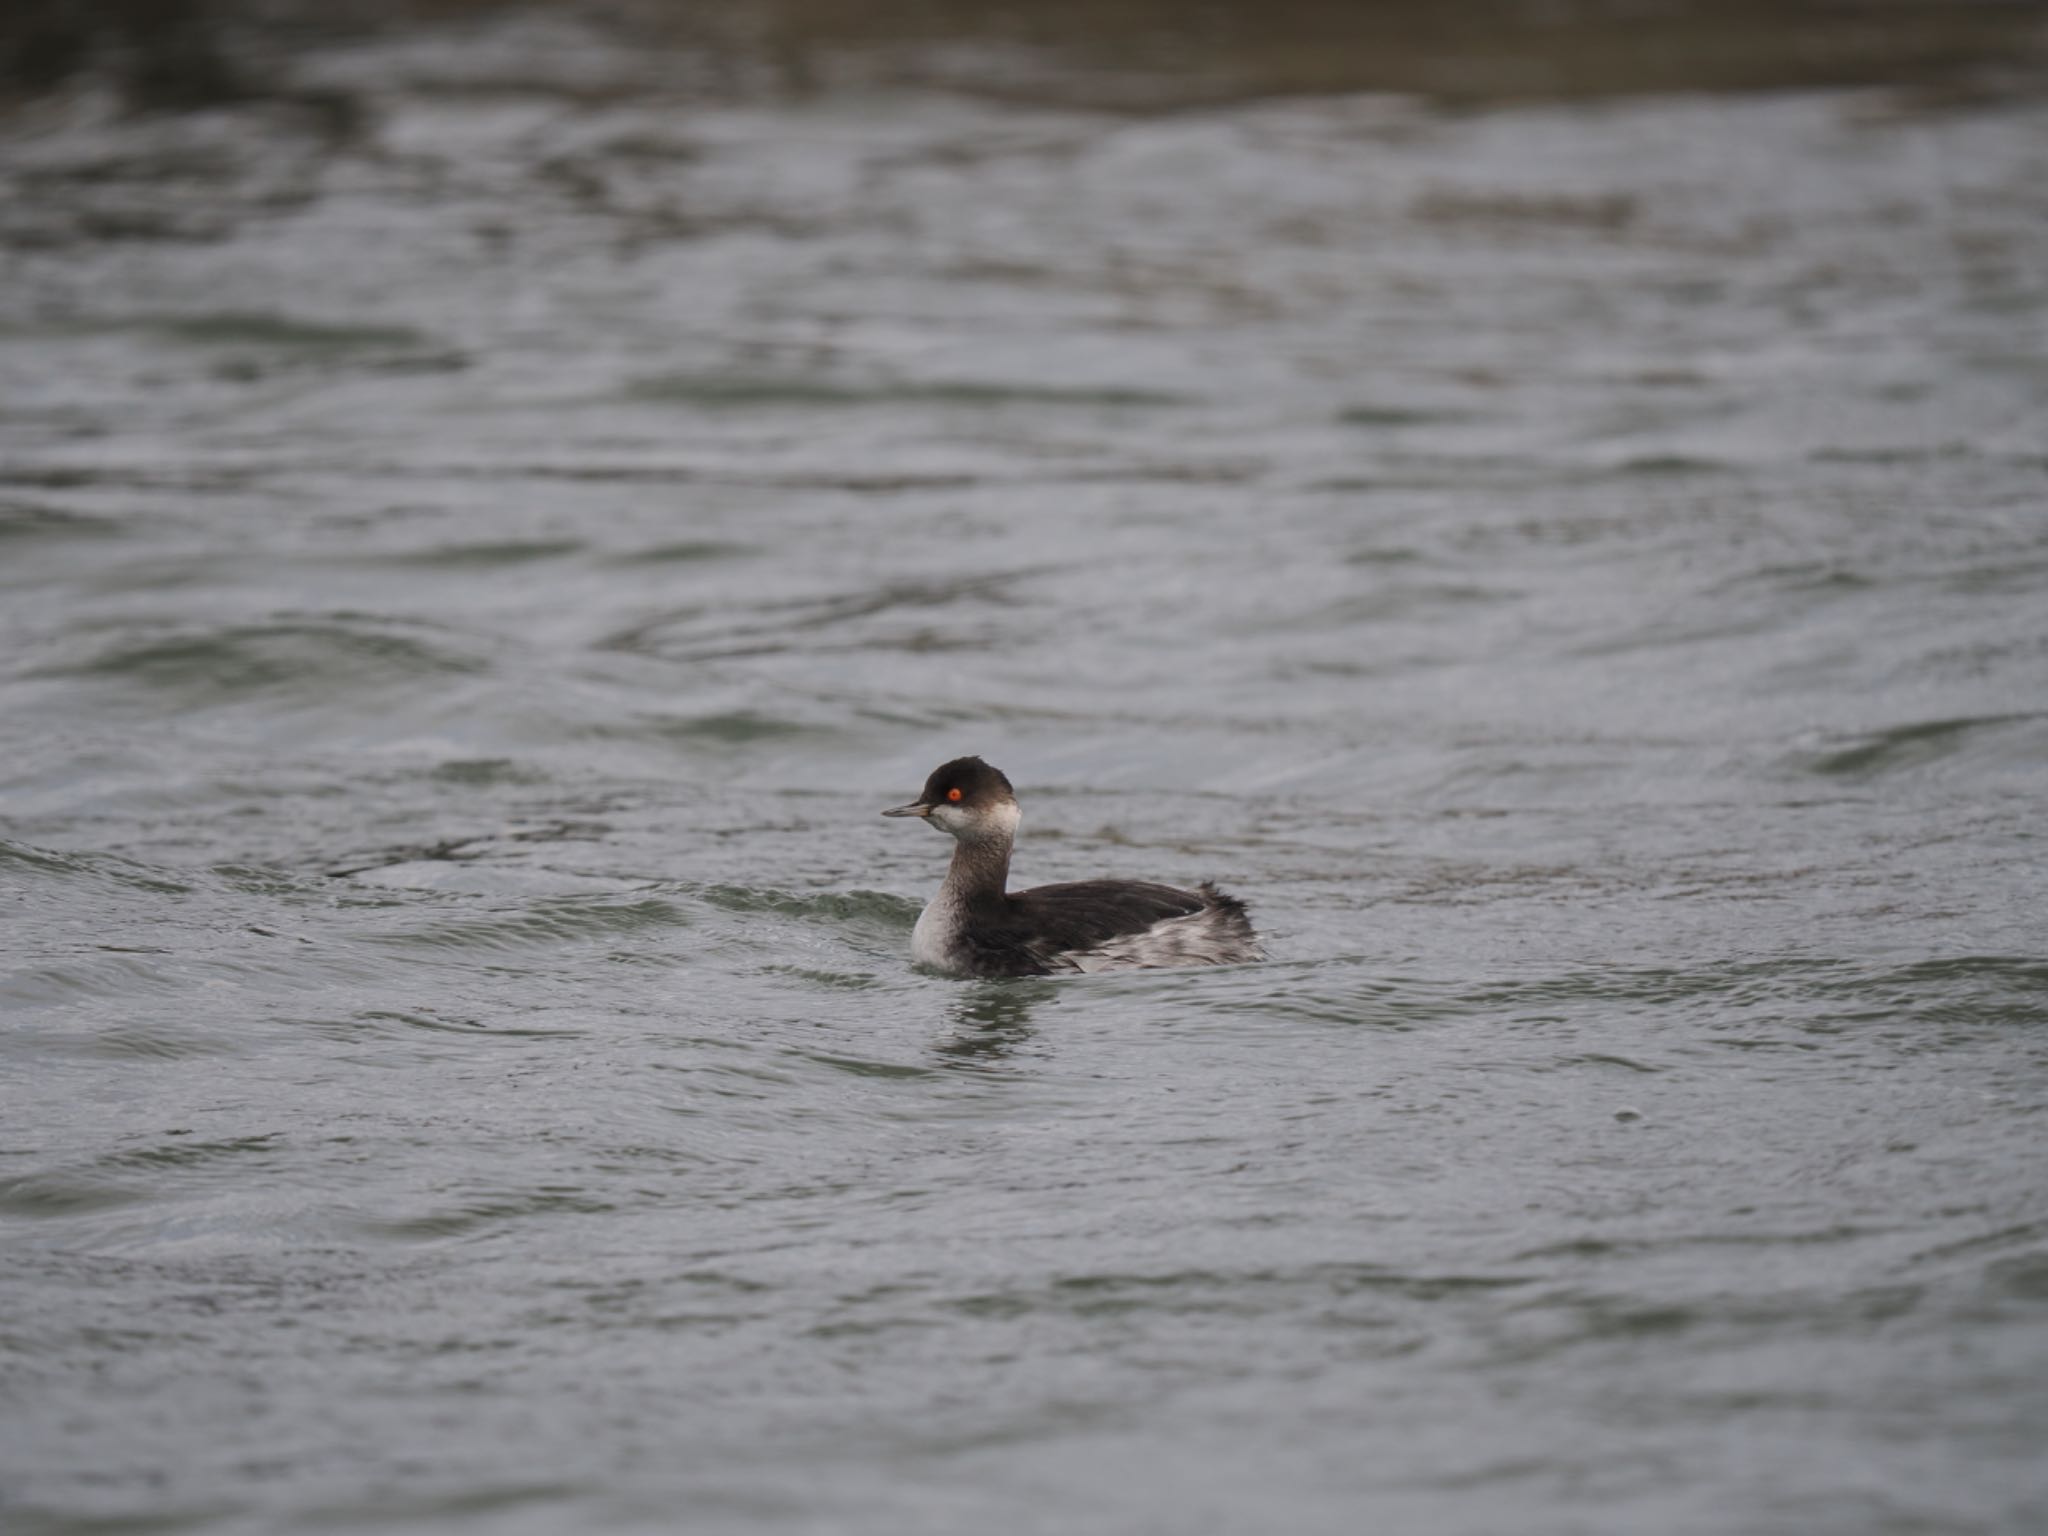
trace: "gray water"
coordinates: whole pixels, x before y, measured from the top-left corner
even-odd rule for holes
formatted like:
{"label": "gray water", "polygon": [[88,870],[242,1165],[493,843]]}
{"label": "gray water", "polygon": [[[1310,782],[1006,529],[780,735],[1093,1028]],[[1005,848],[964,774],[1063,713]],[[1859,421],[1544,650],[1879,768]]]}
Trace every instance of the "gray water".
{"label": "gray water", "polygon": [[[1443,111],[1350,95],[1125,116],[926,90],[716,100],[582,34],[536,23],[327,49],[307,76],[365,103],[353,133],[280,101],[138,119],[83,91],[17,113],[0,142],[0,894],[0,1520],[9,1531],[2023,1532],[2048,1521],[2048,108],[2027,99],[1938,107],[1879,90]],[[876,817],[962,751],[1004,766],[1027,809],[1019,878],[1216,879],[1251,902],[1273,958],[1216,971],[968,984],[914,972],[908,932],[947,850],[927,829]]]}

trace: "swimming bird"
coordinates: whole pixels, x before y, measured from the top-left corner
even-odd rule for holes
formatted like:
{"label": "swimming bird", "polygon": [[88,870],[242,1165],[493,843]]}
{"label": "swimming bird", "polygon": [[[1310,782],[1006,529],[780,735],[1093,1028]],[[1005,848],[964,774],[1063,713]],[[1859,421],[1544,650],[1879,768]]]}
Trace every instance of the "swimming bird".
{"label": "swimming bird", "polygon": [[1006,775],[974,755],[949,761],[930,775],[918,800],[881,812],[889,817],[919,817],[956,839],[948,873],[936,897],[922,911],[912,937],[913,956],[923,965],[958,976],[999,977],[1237,963],[1264,958],[1244,903],[1205,882],[1193,891],[1148,882],[1107,879],[1048,885],[1013,893],[1006,890],[1009,865],[1022,812]]}

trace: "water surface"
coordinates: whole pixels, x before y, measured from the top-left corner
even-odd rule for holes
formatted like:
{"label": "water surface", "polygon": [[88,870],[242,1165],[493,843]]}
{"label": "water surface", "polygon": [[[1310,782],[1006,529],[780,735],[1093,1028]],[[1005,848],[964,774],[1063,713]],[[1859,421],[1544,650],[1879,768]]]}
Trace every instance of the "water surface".
{"label": "water surface", "polygon": [[[1352,94],[1138,115],[920,91],[708,99],[581,34],[504,27],[326,48],[304,70],[361,105],[352,135],[287,102],[134,119],[81,92],[11,118],[0,161],[0,883],[7,909],[0,1063],[0,1509],[10,1533],[394,1529],[2017,1532],[2048,1522],[2048,1167],[2048,647],[2048,112],[2024,99],[1939,108],[1879,90],[1442,110]],[[907,936],[945,847],[875,813],[969,750],[1005,766],[1025,797],[1022,878],[1215,878],[1252,901],[1273,960],[1221,971],[965,985],[912,971]]]}

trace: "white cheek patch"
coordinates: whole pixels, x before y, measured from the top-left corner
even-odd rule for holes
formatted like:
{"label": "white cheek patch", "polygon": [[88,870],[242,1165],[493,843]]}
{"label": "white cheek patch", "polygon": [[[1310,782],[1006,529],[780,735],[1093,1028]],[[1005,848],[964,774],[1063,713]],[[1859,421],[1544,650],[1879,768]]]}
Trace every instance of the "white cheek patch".
{"label": "white cheek patch", "polygon": [[1021,812],[1013,801],[985,808],[971,810],[954,804],[942,802],[934,806],[928,819],[957,838],[965,840],[977,840],[1000,837],[1013,839],[1021,822]]}

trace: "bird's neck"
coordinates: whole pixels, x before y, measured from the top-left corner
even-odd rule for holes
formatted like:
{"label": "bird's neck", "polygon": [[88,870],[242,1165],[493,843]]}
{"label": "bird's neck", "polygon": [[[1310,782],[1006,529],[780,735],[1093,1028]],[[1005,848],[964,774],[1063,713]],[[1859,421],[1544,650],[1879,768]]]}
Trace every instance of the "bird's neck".
{"label": "bird's neck", "polygon": [[1014,841],[1010,833],[1006,831],[960,841],[956,843],[942,893],[962,905],[1000,900],[1005,894],[1008,870]]}

